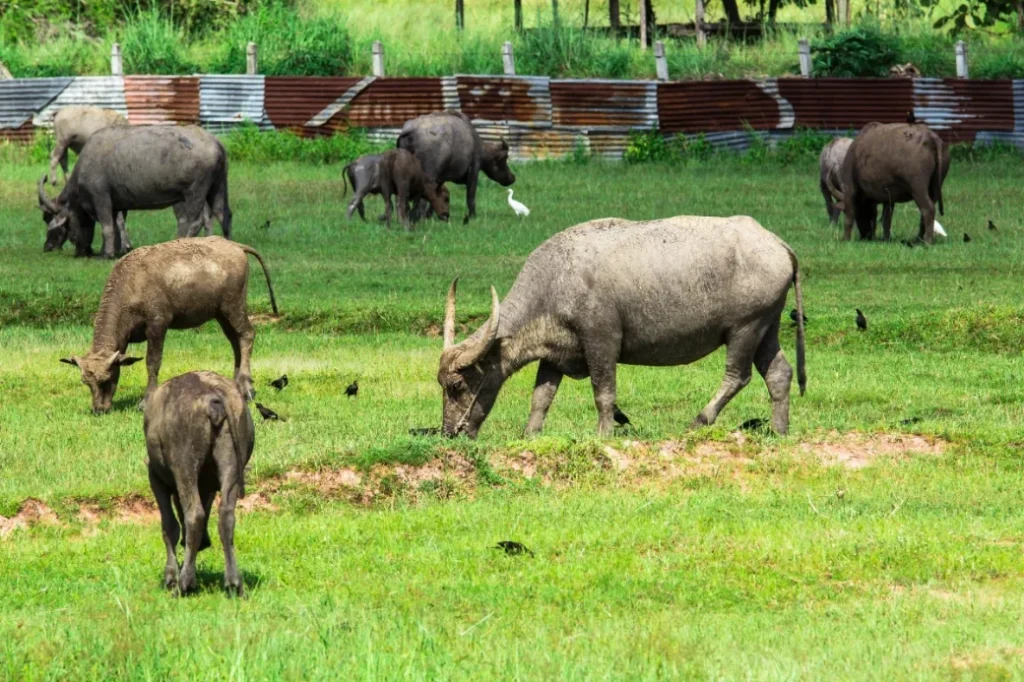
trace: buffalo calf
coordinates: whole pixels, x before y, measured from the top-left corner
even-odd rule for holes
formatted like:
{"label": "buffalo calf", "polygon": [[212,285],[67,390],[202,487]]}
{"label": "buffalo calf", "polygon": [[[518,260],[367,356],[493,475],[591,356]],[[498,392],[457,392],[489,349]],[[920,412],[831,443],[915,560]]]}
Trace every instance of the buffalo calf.
{"label": "buffalo calf", "polygon": [[[244,470],[254,448],[254,426],[243,397],[233,382],[212,372],[190,372],[170,380],[157,388],[145,409],[144,428],[148,457],[149,481],[160,511],[163,537],[167,553],[164,582],[166,588],[185,594],[196,588],[196,554],[210,545],[206,529],[215,493],[221,492],[218,527],[225,558],[225,587],[230,594],[242,596],[244,591],[233,544],[236,500],[244,496]],[[182,566],[177,563],[176,546],[180,538],[185,549]]]}
{"label": "buffalo calf", "polygon": [[382,195],[385,200],[385,219],[389,227],[393,210],[392,197],[397,195],[398,214],[406,229],[410,229],[409,202],[423,198],[428,201],[439,218],[446,221],[449,217],[449,197],[445,188],[431,180],[425,173],[418,159],[411,153],[403,149],[390,149],[381,156],[378,172]]}

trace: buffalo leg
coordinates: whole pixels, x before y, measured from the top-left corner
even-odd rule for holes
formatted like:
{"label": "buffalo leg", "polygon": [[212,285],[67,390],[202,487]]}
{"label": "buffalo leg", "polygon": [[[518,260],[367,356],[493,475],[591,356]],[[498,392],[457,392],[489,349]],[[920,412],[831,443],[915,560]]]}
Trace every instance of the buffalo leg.
{"label": "buffalo leg", "polygon": [[382,195],[385,201],[385,208],[384,219],[389,230],[391,226],[391,216],[393,211],[392,196],[394,189],[388,181],[382,179]]}
{"label": "buffalo leg", "polygon": [[478,173],[471,169],[466,185],[466,191],[467,213],[462,224],[468,224],[471,218],[475,217],[476,213],[476,193],[478,178]]}
{"label": "buffalo leg", "polygon": [[182,238],[193,237],[197,235],[202,224],[203,211],[205,207],[205,198],[198,200],[194,198],[189,198],[175,206],[175,214],[177,218],[178,225],[177,230],[177,237]]}
{"label": "buffalo leg", "polygon": [[221,310],[221,315],[217,318],[234,351],[235,365],[235,372],[234,379],[240,390],[247,400],[253,399],[255,394],[251,377],[250,362],[255,332],[244,309],[240,309]]}
{"label": "buffalo leg", "polygon": [[68,144],[68,140],[60,139],[57,143],[50,157],[49,179],[51,186],[57,185],[56,178],[56,169],[59,164],[64,173],[66,183],[68,163],[67,156]]}
{"label": "buffalo leg", "polygon": [[830,223],[834,224],[837,223],[840,212],[835,206],[834,200],[831,193],[827,185],[823,179],[819,184],[822,194],[825,200],[826,208],[829,218]]}
{"label": "buffalo leg", "polygon": [[778,338],[779,325],[777,320],[768,331],[758,347],[754,359],[754,363],[758,371],[764,379],[772,401],[772,425],[775,431],[781,435],[788,434],[789,416],[789,397],[793,371],[781,349]]}
{"label": "buffalo leg", "polygon": [[533,435],[541,433],[549,409],[557,393],[561,381],[564,375],[550,363],[542,359],[539,364],[531,404],[531,411],[525,431],[526,435]]}
{"label": "buffalo leg", "polygon": [[161,323],[151,323],[147,326],[146,333],[147,343],[146,362],[148,378],[146,391],[142,400],[139,405],[139,409],[143,409],[158,385],[159,372],[162,361],[162,352],[167,328]]}
{"label": "buffalo leg", "polygon": [[244,596],[244,586],[238,569],[234,544],[235,510],[239,490],[238,483],[243,473],[238,471],[233,442],[228,428],[223,428],[215,446],[219,451],[217,456],[220,487],[222,493],[218,511],[218,528],[225,559],[225,568],[224,585],[228,593],[234,596]]}
{"label": "buffalo leg", "polygon": [[396,189],[397,193],[397,208],[399,217],[406,231],[410,231],[411,227],[409,213],[409,187],[408,182],[399,182]]}
{"label": "buffalo leg", "polygon": [[891,202],[883,202],[883,236],[885,241],[891,240],[891,231],[894,206]]}
{"label": "buffalo leg", "polygon": [[201,549],[200,545],[206,533],[206,524],[207,520],[200,495],[194,480],[188,486],[179,481],[178,490],[184,514],[185,536],[185,550],[181,569],[179,573],[178,588],[180,594],[185,594],[195,588],[195,567],[196,557]]}
{"label": "buffalo leg", "polygon": [[928,194],[928,187],[926,185],[922,187],[914,188],[913,196],[921,215],[921,221],[919,227],[919,233],[920,237],[926,244],[933,244],[935,209],[935,205]]}
{"label": "buffalo leg", "polygon": [[598,434],[605,437],[613,432],[613,417],[616,398],[616,367],[619,351],[619,337],[601,337],[585,347],[584,352],[593,389],[595,404],[598,414]]}
{"label": "buffalo leg", "polygon": [[225,174],[217,185],[215,190],[204,208],[203,216],[205,232],[204,236],[209,236],[211,228],[212,216],[215,215],[220,223],[222,232],[225,239],[231,239],[233,216],[229,203],[227,178]]}
{"label": "buffalo leg", "polygon": [[854,203],[853,196],[846,198],[844,202],[845,206],[844,213],[844,229],[842,239],[844,241],[849,241],[851,240],[855,217],[854,214],[856,210],[853,205]]}
{"label": "buffalo leg", "polygon": [[103,242],[102,253],[103,257],[112,259],[117,255],[115,252],[116,235],[115,228],[115,215],[112,209],[112,205],[109,197],[105,196],[100,196],[95,198],[94,203],[96,218],[100,223],[102,228]]}
{"label": "buffalo leg", "polygon": [[132,248],[129,236],[126,229],[126,212],[121,211],[117,213],[116,220],[116,224],[118,235],[120,242],[120,249],[124,252],[129,252]]}
{"label": "buffalo leg", "polygon": [[160,512],[163,538],[167,554],[164,575],[164,586],[168,589],[174,589],[177,584],[179,568],[176,555],[176,545],[179,540],[181,528],[172,508],[171,499],[173,491],[158,477],[151,467],[149,473],[149,481]]}
{"label": "buffalo leg", "polygon": [[748,327],[733,332],[727,344],[725,373],[719,391],[697,416],[693,423],[694,427],[714,424],[719,414],[733,397],[748,384],[751,378],[754,355],[762,337],[755,328]]}
{"label": "buffalo leg", "polygon": [[353,213],[358,209],[361,218],[365,223],[365,214],[362,201],[366,194],[360,189],[355,191],[353,198],[349,202],[346,215],[347,220],[351,220]]}

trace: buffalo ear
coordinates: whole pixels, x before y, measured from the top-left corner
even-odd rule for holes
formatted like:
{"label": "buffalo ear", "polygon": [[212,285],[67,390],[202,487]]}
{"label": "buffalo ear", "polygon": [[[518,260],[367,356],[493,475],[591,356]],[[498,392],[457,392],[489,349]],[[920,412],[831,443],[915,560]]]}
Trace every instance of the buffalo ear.
{"label": "buffalo ear", "polygon": [[123,367],[132,365],[142,360],[142,358],[129,356],[124,356],[122,355],[117,358],[117,364]]}
{"label": "buffalo ear", "polygon": [[59,362],[79,367],[78,359],[72,356],[71,358],[61,358]]}

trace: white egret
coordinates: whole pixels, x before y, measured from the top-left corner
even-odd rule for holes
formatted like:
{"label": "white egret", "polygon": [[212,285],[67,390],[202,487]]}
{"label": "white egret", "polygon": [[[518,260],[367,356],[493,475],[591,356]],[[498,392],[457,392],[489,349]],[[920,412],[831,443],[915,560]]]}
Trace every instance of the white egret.
{"label": "white egret", "polygon": [[514,211],[518,216],[527,216],[530,214],[530,210],[522,203],[513,199],[513,191],[510,187],[508,191],[508,202]]}

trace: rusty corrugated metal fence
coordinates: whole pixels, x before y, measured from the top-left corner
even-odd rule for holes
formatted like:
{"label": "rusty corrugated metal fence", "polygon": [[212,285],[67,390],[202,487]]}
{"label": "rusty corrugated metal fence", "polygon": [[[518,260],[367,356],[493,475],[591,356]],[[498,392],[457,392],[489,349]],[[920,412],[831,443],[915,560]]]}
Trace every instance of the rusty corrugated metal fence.
{"label": "rusty corrugated metal fence", "polygon": [[383,142],[394,140],[404,121],[442,108],[459,110],[472,119],[484,140],[507,139],[514,159],[557,158],[578,150],[610,158],[622,158],[632,131],[658,131],[666,135],[702,136],[714,146],[743,150],[754,138],[773,143],[801,129],[835,132],[853,131],[872,121],[903,122],[909,110],[951,142],[1009,142],[1024,147],[1024,80],[770,78],[762,80],[669,82],[553,79],[545,77],[458,75],[440,78],[273,77],[269,76],[209,75],[173,77],[135,76],[0,80],[0,139],[30,140],[36,128],[50,127],[55,111],[69,105],[90,105],[116,109],[134,124],[196,123],[219,132],[248,121],[264,129],[288,129],[303,135],[333,134],[354,127],[366,129],[371,139]]}

